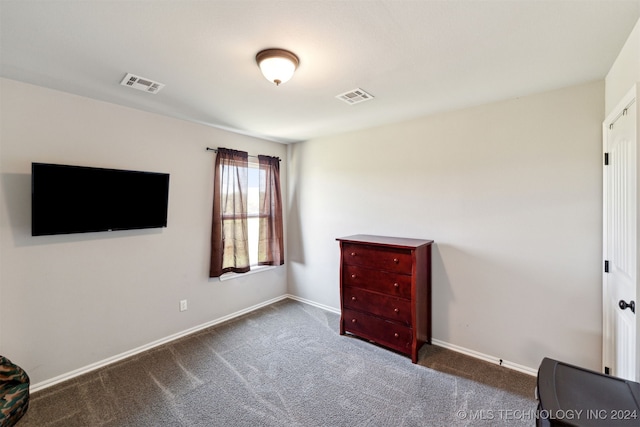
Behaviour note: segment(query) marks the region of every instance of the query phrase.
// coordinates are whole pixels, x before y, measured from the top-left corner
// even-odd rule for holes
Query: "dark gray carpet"
[[[536,425],[531,417],[536,405],[534,398],[535,378],[433,346],[423,346],[417,366],[408,358],[351,336],[339,336],[339,315],[291,300],[285,300],[230,321],[33,394],[29,410],[17,426],[186,426],[393,426]]]

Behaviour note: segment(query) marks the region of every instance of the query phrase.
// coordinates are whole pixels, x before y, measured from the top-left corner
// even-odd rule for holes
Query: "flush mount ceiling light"
[[[267,49],[259,52],[256,56],[256,61],[266,79],[276,84],[277,86],[290,80],[299,64],[299,60],[296,55],[289,51],[281,49]]]

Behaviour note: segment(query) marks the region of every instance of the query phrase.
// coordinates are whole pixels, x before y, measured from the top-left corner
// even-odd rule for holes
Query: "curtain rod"
[[[207,146],[206,151],[212,151],[217,153],[218,150],[213,148],[208,147]],[[256,155],[248,155],[248,157],[257,158],[259,157]],[[279,159],[278,157],[278,161],[281,161],[280,157]]]

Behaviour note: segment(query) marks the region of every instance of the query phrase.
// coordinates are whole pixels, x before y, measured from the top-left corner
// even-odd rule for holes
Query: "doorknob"
[[[630,301],[630,303],[625,302],[624,300],[620,300],[618,306],[619,304],[620,309],[623,310],[627,308],[630,308],[633,313],[635,313],[635,301]]]

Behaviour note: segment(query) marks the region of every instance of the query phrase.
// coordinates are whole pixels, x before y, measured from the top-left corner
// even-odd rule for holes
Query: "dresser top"
[[[433,243],[433,240],[394,237],[380,236],[359,234],[335,239],[341,242],[356,243],[363,243],[375,245],[379,245],[409,248],[416,248],[425,245],[429,245]]]

